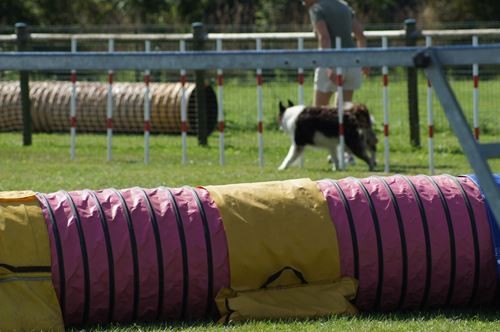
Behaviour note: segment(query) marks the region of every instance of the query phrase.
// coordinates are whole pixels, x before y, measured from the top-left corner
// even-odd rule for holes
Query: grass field
[[[307,150],[304,169],[294,168],[281,172],[276,170],[288,149],[289,139],[272,124],[265,128],[265,167],[259,168],[257,156],[257,133],[244,129],[243,121],[255,121],[255,105],[242,97],[250,94],[253,101],[256,87],[228,85],[225,96],[231,96],[231,88],[235,97],[226,97],[226,108],[228,123],[227,136],[226,165],[222,167],[218,164],[218,138],[216,133],[210,137],[208,147],[199,147],[195,137],[188,137],[188,153],[189,163],[181,165],[181,141],[179,136],[154,135],[151,139],[151,163],[144,165],[143,137],[139,135],[115,135],[113,139],[113,161],[106,162],[106,137],[102,135],[78,135],[77,140],[77,158],[72,162],[69,157],[69,134],[34,134],[32,146],[23,147],[21,133],[0,133],[0,191],[29,189],[41,192],[52,192],[62,189],[68,190],[91,189],[165,186],[169,187],[223,184],[278,180],[307,177],[316,180],[324,178],[365,177],[372,175],[365,164],[360,161],[343,172],[332,172],[326,161],[325,151]],[[500,331],[500,315],[494,310],[482,310],[476,309],[362,315],[355,317],[339,317],[301,322],[256,322],[224,327],[225,330],[251,331],[428,331]],[[392,117],[395,136],[391,141],[391,173],[415,174],[422,173],[428,174],[425,126],[422,126],[422,148],[411,148],[407,135],[406,113]],[[440,121],[436,135],[436,172],[456,175],[473,172],[470,167],[456,139],[447,127],[441,114],[437,116]],[[171,330],[190,331],[221,330],[221,326],[210,323],[199,323],[190,325],[174,325],[152,324],[125,326],[106,326],[94,330],[132,331],[139,330],[148,331]],[[483,141],[498,141],[500,137],[496,105],[489,105],[484,107],[494,110],[481,120],[487,129],[482,137]],[[275,86],[265,110],[268,122],[272,123],[275,116],[274,106],[277,96],[286,98],[296,91],[296,86],[290,84],[283,87]],[[390,93],[394,94],[392,112],[397,112],[397,105],[406,102],[403,83],[393,87]],[[359,96],[362,101],[371,101],[370,90],[379,89],[372,94],[380,94],[378,82],[368,81]],[[383,175],[383,144],[379,144],[376,174]],[[500,173],[500,159],[489,162],[494,172]],[[374,106],[374,114],[382,120],[380,106]],[[425,124],[425,110],[421,110],[421,119]],[[238,114],[249,108],[251,113]],[[380,105],[377,98],[372,104]],[[379,140],[383,142],[379,127]]]

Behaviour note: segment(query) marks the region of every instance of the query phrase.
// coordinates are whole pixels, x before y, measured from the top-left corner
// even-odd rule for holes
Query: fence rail
[[[330,50],[312,50],[222,51],[150,52],[0,52],[0,70],[118,70],[131,69],[146,70],[167,69],[171,70],[181,68],[189,70],[216,69],[272,69],[281,68],[288,69],[324,67],[353,67],[368,66],[372,67],[393,66],[413,67],[415,55],[427,49],[418,47],[395,47],[389,49],[377,48]],[[473,47],[467,46],[439,46],[427,48],[435,51],[441,63],[447,66],[471,64],[500,64],[500,44]]]
[[[106,41],[110,39],[133,41],[162,41],[188,40],[194,38],[192,33],[175,34],[157,33],[98,33],[83,33],[79,34],[67,33],[32,33],[30,36],[33,41],[69,41],[73,39],[78,40]],[[301,38],[308,40],[315,39],[314,32],[279,32],[277,33],[207,33],[207,40],[253,40],[259,39],[264,40],[291,40]],[[474,36],[485,37],[496,37],[500,36],[500,29],[454,29],[452,30],[422,30],[419,34],[423,37],[429,36],[432,37],[451,38],[470,37]],[[398,30],[369,30],[365,31],[365,36],[369,39],[379,39],[383,37],[394,38],[400,38],[404,37],[406,33],[403,28]],[[14,42],[16,39],[16,34],[4,34],[0,36],[0,41]]]

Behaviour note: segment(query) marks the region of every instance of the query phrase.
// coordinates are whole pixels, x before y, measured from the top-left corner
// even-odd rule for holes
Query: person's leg
[[[332,94],[331,92],[324,92],[317,90],[315,90],[314,106],[325,106],[329,105],[330,99],[331,98]]]
[[[329,105],[332,94],[334,90],[333,84],[328,77],[327,68],[318,68],[315,70],[314,81],[314,106],[325,106]]]
[[[353,98],[354,91],[352,90],[343,90],[343,101],[344,103],[348,102],[352,102]],[[338,106],[338,95],[339,94],[335,93],[334,100],[334,105],[337,106]]]
[[[352,102],[353,100],[354,91],[360,89],[362,82],[362,72],[360,68],[347,68],[345,72],[344,78],[343,91],[343,99],[344,103],[347,102]],[[335,100],[335,105],[338,105],[336,98]]]

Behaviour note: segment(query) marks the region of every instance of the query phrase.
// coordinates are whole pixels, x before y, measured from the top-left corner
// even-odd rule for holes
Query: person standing
[[[319,49],[328,49],[335,48],[336,37],[341,37],[341,48],[366,47],[366,38],[364,34],[364,28],[360,21],[355,17],[355,12],[348,4],[341,0],[302,0],[303,5],[308,9],[312,25],[315,33],[318,39]],[[324,106],[329,105],[331,96],[335,93],[334,104],[336,107],[338,103],[336,79],[336,72],[334,68],[316,68],[314,78],[314,102],[315,106]],[[344,102],[352,102],[354,91],[360,88],[362,83],[362,71],[368,75],[369,68],[362,68],[351,67],[344,69],[343,92],[343,98]],[[352,33],[354,34],[356,41],[353,40]]]

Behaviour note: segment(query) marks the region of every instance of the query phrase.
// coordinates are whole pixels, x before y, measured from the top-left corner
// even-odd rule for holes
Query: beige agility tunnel
[[[55,81],[47,82],[41,82],[31,81],[30,86],[30,91],[33,132],[67,132],[70,127],[70,106],[72,86],[70,82]],[[118,133],[140,133],[144,131],[144,83],[113,83],[113,130]],[[173,134],[180,133],[180,120],[182,89],[181,83],[150,83],[151,113],[151,132]],[[77,82],[77,132],[95,133],[106,132],[106,114],[108,87],[107,83],[93,82]],[[21,101],[19,82],[0,82],[0,131],[16,131],[23,129]],[[186,83],[186,93],[188,117],[188,134],[197,134],[197,126],[196,85],[192,83]],[[209,134],[214,130],[217,122],[217,102],[215,93],[211,86],[206,86],[207,104],[207,126]]]
[[[405,309],[457,307],[492,305],[498,298],[498,270],[496,255],[500,243],[498,227],[488,209],[488,205],[474,176],[396,176],[312,181],[308,179],[217,186],[143,189],[138,187],[120,190],[112,189],[48,193],[17,192],[0,194],[0,308],[0,329],[43,329],[80,326],[113,322],[192,320],[209,318],[224,321],[269,318],[304,318],[378,310],[385,311]]]

